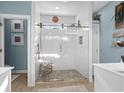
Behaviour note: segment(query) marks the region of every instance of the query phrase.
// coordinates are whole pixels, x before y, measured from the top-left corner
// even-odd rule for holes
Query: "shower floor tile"
[[[45,88],[50,88],[63,87],[67,86],[84,85],[87,89],[89,91],[94,91],[93,85],[91,82],[90,84],[87,78],[86,78],[77,71],[75,70],[56,70],[58,71],[53,71],[53,73],[49,75],[49,80],[45,79],[46,78],[37,80],[36,85],[34,91],[38,89]],[[50,81],[54,79],[61,79],[57,81]]]

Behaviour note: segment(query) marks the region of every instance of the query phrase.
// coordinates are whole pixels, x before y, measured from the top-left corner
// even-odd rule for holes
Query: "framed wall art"
[[[23,32],[24,31],[23,28],[23,20],[11,20],[11,32]]]
[[[124,28],[124,2],[122,2],[116,6],[115,9],[115,28],[117,29]]]
[[[11,33],[11,44],[16,46],[23,45],[24,45],[24,37],[23,33]]]
[[[53,24],[54,23],[58,23],[59,19],[58,16],[53,16],[52,19]]]

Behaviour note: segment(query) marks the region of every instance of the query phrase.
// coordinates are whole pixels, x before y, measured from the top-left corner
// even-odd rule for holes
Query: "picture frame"
[[[115,28],[117,29],[124,28],[124,2],[122,2],[116,6],[115,9]]]
[[[23,20],[19,19],[21,20],[17,20],[13,19],[15,20],[11,20],[11,32],[24,32],[23,27]]]
[[[15,46],[25,45],[24,44],[24,34],[22,33],[11,33],[11,44]]]

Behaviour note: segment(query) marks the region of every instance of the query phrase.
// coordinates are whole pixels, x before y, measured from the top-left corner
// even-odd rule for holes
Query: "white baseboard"
[[[27,73],[27,70],[12,70],[12,73]]]

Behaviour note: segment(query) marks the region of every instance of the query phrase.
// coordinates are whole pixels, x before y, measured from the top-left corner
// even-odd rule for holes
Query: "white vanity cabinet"
[[[94,71],[94,82],[95,92],[124,92],[124,63],[102,63],[100,64],[95,64],[94,67],[95,68]]]
[[[11,70],[15,67],[0,67],[0,92],[11,92]]]

